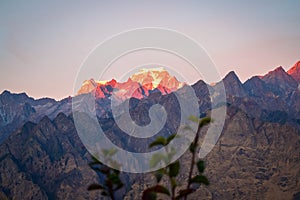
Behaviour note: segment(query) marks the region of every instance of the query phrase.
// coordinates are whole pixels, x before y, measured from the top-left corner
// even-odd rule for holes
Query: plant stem
[[[174,200],[175,200],[175,192],[176,186],[173,186],[172,183],[172,179],[174,178],[170,177],[169,177],[171,185],[171,199]]]
[[[193,142],[193,144],[195,147],[194,151],[192,153],[191,167],[190,168],[188,180],[188,184],[186,189],[189,189],[190,188],[192,176],[193,170],[195,163],[196,147],[198,146],[198,142],[201,128],[200,125],[200,124],[199,122],[195,138]],[[185,195],[184,200],[187,200],[187,195]]]
[[[110,187],[109,190],[109,192],[111,200],[115,200],[113,189]]]

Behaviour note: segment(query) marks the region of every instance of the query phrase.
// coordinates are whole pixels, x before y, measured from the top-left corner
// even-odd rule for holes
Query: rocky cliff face
[[[10,133],[29,119],[30,115],[34,114],[36,111],[30,104],[31,99],[25,94],[13,95],[9,92],[8,91],[4,91],[0,96],[0,143],[6,139]]]
[[[298,61],[292,68],[288,70],[288,74],[294,78],[299,84],[300,82],[300,61]]]
[[[52,122],[48,117],[44,117],[37,125],[29,121],[19,130],[11,135],[0,147],[0,173],[0,189],[7,197],[17,199],[96,199],[98,193],[88,193],[86,187],[94,181],[96,181],[96,174],[88,167],[88,154],[77,135],[72,119],[61,113]]]
[[[207,168],[206,172],[211,184],[208,188],[210,195],[213,199],[292,199],[294,194],[300,191],[299,177],[300,171],[299,167],[300,155],[300,142],[299,144],[300,130],[288,124],[281,124],[261,121],[250,117],[245,113],[237,109],[229,107],[226,124],[221,137],[214,149],[206,158]]]
[[[44,116],[48,116],[50,119],[54,119],[60,112],[62,112],[68,115],[71,114],[71,98],[67,98],[60,101],[55,101],[54,99],[46,98],[38,99],[36,100],[28,96],[24,93],[17,94],[13,94],[8,91],[4,91],[0,96],[0,144],[8,137],[11,132],[13,132],[27,121],[37,122],[43,118]]]
[[[201,187],[191,199],[238,199],[296,199],[300,191],[300,92],[294,73],[286,72],[280,67],[262,77],[253,77],[242,84],[234,72],[229,73],[223,80],[226,92],[227,103],[219,106],[227,106],[226,122],[220,138],[213,150],[206,157],[206,174],[212,184],[208,187]],[[12,94],[6,91],[0,95],[0,126],[2,141],[0,145],[0,199],[100,199],[100,192],[87,192],[86,187],[93,182],[102,181],[101,175],[97,176],[88,166],[90,156],[78,138],[71,114],[71,99],[67,98],[59,102],[49,99],[34,100],[25,94]],[[174,94],[170,93],[163,93],[160,89],[148,90],[151,85],[144,85],[137,93],[146,96],[134,96],[129,101],[131,118],[138,124],[143,125],[149,123],[149,107],[156,103],[163,105],[169,115],[167,122],[160,134],[170,134],[176,132],[179,117],[178,102]],[[101,125],[110,139],[119,147],[130,146],[128,150],[142,152],[148,144],[147,141],[131,138],[126,138],[124,133],[120,131],[113,118],[110,107],[111,99],[106,97],[96,98],[96,110]],[[128,185],[118,194],[120,199],[124,194],[126,199],[140,199],[141,192],[145,187],[153,182],[153,177],[149,174],[138,175],[130,174],[122,174],[122,178]],[[192,86],[198,99],[199,109],[202,116],[209,115],[211,108],[210,95],[216,95],[220,88],[220,83],[211,86],[200,80]],[[106,82],[104,86],[97,83],[84,89],[89,92],[95,91],[106,95],[119,84],[129,90],[134,85],[127,83]],[[183,163],[181,180],[185,180],[187,176],[187,167],[191,158],[185,153],[181,159]],[[170,77],[171,85],[178,87],[176,82]],[[190,85],[181,88],[182,91]],[[133,183],[132,188],[127,186]]]
[[[206,167],[205,175],[209,178],[210,183],[209,187],[203,186],[188,198],[192,200],[205,199],[293,199],[300,190],[299,177],[300,171],[299,167],[300,157],[299,153],[300,149],[300,130],[289,124],[282,125],[277,123],[265,122],[250,117],[244,112],[234,107],[229,106],[227,111],[226,122],[219,141],[205,159]],[[128,192],[126,199],[141,199],[140,187],[144,188],[154,183],[153,176],[146,174],[143,181],[139,181],[132,186],[134,189]],[[182,164],[181,169],[181,175],[178,180],[184,183],[188,175],[187,171],[191,158],[190,154],[184,154],[180,159]],[[202,136],[200,141],[204,141]]]
[[[128,78],[128,80],[124,82],[118,82],[113,79],[110,81],[95,81],[94,79],[86,80],[82,85],[77,94],[79,95],[93,92],[96,98],[106,98],[111,96],[114,89],[115,97],[121,100],[128,99],[132,97],[141,99],[150,95],[153,91],[158,90],[163,94],[167,94],[177,90],[183,86],[184,84],[178,81],[175,77],[170,75],[167,71],[162,68],[155,68],[151,69],[142,69]]]
[[[264,81],[268,84],[270,84],[271,88],[274,93],[274,94],[283,96],[284,95],[296,89],[297,89],[298,85],[297,81],[291,76],[287,73],[285,71],[282,67],[279,67],[274,70],[275,71],[270,71],[267,75],[263,76],[262,79]]]

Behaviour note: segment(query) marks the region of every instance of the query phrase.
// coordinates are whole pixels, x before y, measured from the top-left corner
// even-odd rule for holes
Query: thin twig
[[[198,143],[201,127],[199,122],[198,127],[195,138],[193,142],[193,144],[195,148],[193,152],[192,153],[191,167],[189,172],[188,183],[187,187],[186,189],[188,190],[190,188],[192,176],[194,166],[195,162],[196,148],[198,144]],[[185,195],[184,200],[187,200],[187,195]]]

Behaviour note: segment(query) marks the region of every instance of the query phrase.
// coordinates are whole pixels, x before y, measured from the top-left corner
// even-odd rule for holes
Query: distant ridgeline
[[[227,116],[221,137],[215,147],[206,157],[206,175],[210,182],[210,187],[199,189],[191,199],[220,199],[287,199],[300,198],[300,100],[300,62],[297,62],[287,73],[283,68],[279,67],[263,76],[255,76],[242,83],[234,72],[229,73],[222,79],[226,93],[227,103],[219,106],[227,106]],[[89,168],[90,155],[78,137],[74,124],[72,113],[72,101],[74,97],[58,101],[48,98],[35,100],[24,93],[18,94],[13,94],[5,90],[0,96],[0,199],[99,199],[100,193],[87,191],[87,186],[93,182],[102,181],[103,177],[98,178],[94,171]],[[211,96],[218,97],[220,88],[220,82],[213,85],[208,84],[201,80],[192,85],[180,82],[163,69],[147,69],[133,75],[125,82],[120,83],[115,80],[107,81],[96,81],[92,79],[85,81],[78,92],[77,96],[93,94],[96,100],[95,107],[99,122],[108,137],[117,145],[121,147],[128,146],[130,151],[139,152],[145,151],[146,141],[128,137],[119,129],[114,120],[111,111],[111,100],[112,92],[122,101],[129,100],[131,117],[137,124],[145,125],[150,122],[148,110],[152,105],[158,103],[164,106],[169,114],[166,124],[159,134],[170,134],[176,132],[180,115],[176,110],[179,104],[173,92],[179,90],[184,92],[187,87],[193,87],[198,100],[201,116],[209,115],[211,108]],[[129,184],[119,192],[118,197],[128,199],[140,199],[140,187],[145,187],[147,182],[151,182],[151,176],[147,174],[135,174],[121,173],[122,178]],[[184,155],[181,159],[184,165],[188,165],[190,158]]]

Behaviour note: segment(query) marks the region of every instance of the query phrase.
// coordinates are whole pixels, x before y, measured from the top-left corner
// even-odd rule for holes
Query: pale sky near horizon
[[[9,90],[13,92],[25,92],[34,98],[49,97],[60,99],[73,94],[73,85],[78,71],[82,63],[92,49],[107,38],[126,30],[145,27],[161,27],[179,31],[191,37],[204,47],[217,67],[222,78],[230,71],[235,71],[243,82],[254,75],[262,75],[279,66],[287,70],[300,59],[300,1],[294,0],[281,1],[277,0],[235,1],[121,1],[76,1],[72,0],[43,2],[39,1],[2,1],[0,3],[0,93],[4,90]]]

